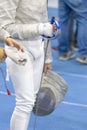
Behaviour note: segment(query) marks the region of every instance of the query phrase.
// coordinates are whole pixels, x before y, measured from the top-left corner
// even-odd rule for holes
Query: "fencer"
[[[1,0],[0,3],[0,14],[4,13],[2,14],[4,15],[0,15],[0,23],[11,35],[14,38],[18,41],[22,43],[22,44],[25,48],[25,53],[27,61],[25,65],[23,66],[21,66],[12,61],[9,57],[6,60],[8,70],[12,80],[16,96],[16,105],[13,112],[10,123],[10,130],[27,130],[29,121],[30,119],[31,112],[33,108],[36,98],[36,94],[37,94],[40,87],[40,83],[42,74],[43,73],[44,57],[44,41],[42,41],[42,35],[49,36],[51,36],[53,32],[56,28],[48,22],[47,9],[47,0],[42,0],[44,1],[38,0],[38,2],[35,0]],[[50,63],[52,62],[52,58],[48,57],[49,58],[46,63]],[[6,45],[6,49],[8,50],[11,48],[7,46]]]

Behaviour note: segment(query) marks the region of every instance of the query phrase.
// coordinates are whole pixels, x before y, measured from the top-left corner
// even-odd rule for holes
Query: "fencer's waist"
[[[25,42],[29,41],[33,42],[31,41],[36,41],[42,39],[42,37],[40,36],[36,36],[34,37],[25,38],[19,39],[21,38],[15,38],[15,37],[13,38],[17,40],[18,41],[22,41],[20,42],[25,41],[27,41]]]
[[[45,43],[42,42],[42,38],[37,39],[35,40],[36,39],[30,40],[24,40],[14,39],[16,40],[26,47],[27,46],[43,46],[41,45]]]

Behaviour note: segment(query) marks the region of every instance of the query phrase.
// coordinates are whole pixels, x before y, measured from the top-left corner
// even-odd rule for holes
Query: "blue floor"
[[[30,123],[28,129],[29,130],[87,130],[87,65],[83,65],[79,63],[76,62],[75,58],[71,60],[67,61],[59,61],[58,58],[58,52],[54,51],[52,51],[53,59],[53,64],[52,62],[53,67],[53,71],[57,72],[58,73],[65,79],[68,84],[68,91],[65,97],[65,99],[57,108],[54,112],[47,116],[41,117],[36,117],[32,112]],[[7,82],[7,85],[9,89],[10,89],[12,94],[11,96],[7,96],[4,82],[1,71],[0,73],[0,107],[0,130],[9,130],[9,124],[11,115],[15,105],[15,100],[14,91],[12,87],[12,83],[11,82]],[[49,12],[49,18],[54,15],[57,16],[57,11],[58,10],[49,8],[48,10]],[[0,66],[3,70],[5,76],[5,64],[4,62],[0,64]],[[53,46],[57,46],[57,40],[53,40],[51,44]],[[35,119],[36,121],[36,126],[35,123]],[[35,128],[34,126],[35,124]]]

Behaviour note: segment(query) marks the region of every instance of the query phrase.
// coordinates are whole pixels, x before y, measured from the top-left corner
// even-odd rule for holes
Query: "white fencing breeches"
[[[35,99],[36,99],[36,95],[39,89],[40,85],[41,78],[43,69],[44,59],[44,46],[41,40],[36,40],[38,41],[32,41],[26,42],[24,41],[22,42],[26,49],[26,50],[25,54],[27,58],[27,62],[25,66],[19,65],[12,61],[10,60],[12,59],[7,58],[6,63],[7,63],[7,67],[13,83],[14,91],[15,89],[16,99],[16,104],[11,120],[11,126],[10,130],[27,130],[28,123],[30,115],[30,111],[31,112],[34,105]]]

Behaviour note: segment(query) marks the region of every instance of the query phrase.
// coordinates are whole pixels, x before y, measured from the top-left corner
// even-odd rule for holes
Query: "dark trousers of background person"
[[[87,28],[86,30],[87,26],[87,1],[83,0],[59,0],[58,14],[60,25],[61,23],[61,32],[62,32],[58,40],[59,44],[58,48],[60,56],[60,60],[62,55],[63,57],[61,58],[65,58],[62,60],[66,60],[72,58],[73,58],[74,54],[73,56],[71,45],[70,47],[69,38],[69,31],[70,17],[73,10],[74,14],[74,17],[76,21],[78,29],[77,34],[78,50],[77,61],[80,61],[82,63],[86,63],[87,65]],[[78,60],[79,59],[81,60]]]

